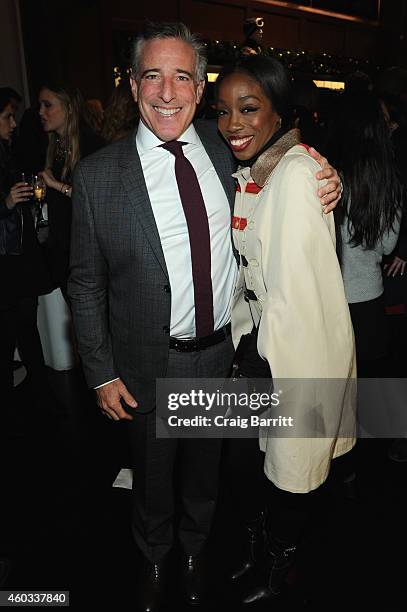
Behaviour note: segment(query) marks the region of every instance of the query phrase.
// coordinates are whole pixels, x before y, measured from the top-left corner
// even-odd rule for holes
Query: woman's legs
[[[256,565],[263,552],[264,546],[264,541],[266,490],[267,480],[264,474],[264,454],[260,451],[258,438],[242,438],[226,440],[227,477],[234,508],[238,509],[242,525],[242,530],[244,534],[244,549],[242,557],[233,569],[230,575],[231,581],[236,582],[248,574]]]
[[[17,335],[17,343],[20,354],[30,380],[36,384],[40,384],[43,377],[45,364],[41,341],[37,325],[37,320],[38,298],[36,297],[24,297],[19,300],[16,309]]]
[[[277,488],[272,482],[268,481],[267,490],[267,503],[265,573],[265,578],[262,585],[254,589],[243,599],[243,603],[247,605],[256,604],[280,593],[295,559],[297,546],[305,531],[317,499],[320,493],[319,489],[306,493],[292,493]]]
[[[230,439],[225,442],[227,446],[226,450],[227,476],[231,494],[235,507],[239,509],[242,520],[246,522],[256,520],[264,510],[267,479],[264,474],[264,453],[260,450],[258,438],[241,438],[239,439]]]
[[[13,361],[17,332],[17,307],[15,304],[6,308],[0,308],[0,385],[1,393],[6,395],[8,402],[10,399],[11,392],[13,388]]]

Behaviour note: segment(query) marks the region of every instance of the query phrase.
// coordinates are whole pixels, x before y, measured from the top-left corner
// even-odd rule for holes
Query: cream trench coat
[[[293,129],[282,137],[256,161],[252,168],[242,168],[234,175],[241,187],[236,196],[233,224],[234,244],[247,265],[241,265],[232,306],[232,330],[234,345],[238,345],[241,335],[250,332],[254,324],[259,325],[258,352],[270,365],[276,390],[281,391],[279,408],[281,416],[293,416],[295,423],[301,423],[299,437],[277,437],[274,427],[260,429],[260,447],[265,453],[264,469],[267,477],[279,488],[293,492],[304,493],[317,488],[328,476],[331,459],[349,451],[355,443],[356,375],[354,337],[340,269],[335,250],[335,230],[333,214],[324,215],[317,193],[319,186],[315,176],[319,168],[304,146],[299,144],[299,132]],[[256,294],[257,301],[246,301],[244,295],[245,286]]]

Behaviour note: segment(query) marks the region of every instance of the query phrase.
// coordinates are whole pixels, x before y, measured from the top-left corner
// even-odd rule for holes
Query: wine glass
[[[33,178],[33,182],[32,184],[34,195],[36,214],[36,228],[37,230],[42,227],[48,227],[48,220],[44,218],[43,211],[44,201],[46,190],[46,185],[43,179],[39,176],[35,175]]]

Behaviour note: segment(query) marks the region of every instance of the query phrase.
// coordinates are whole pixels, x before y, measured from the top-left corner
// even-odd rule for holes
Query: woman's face
[[[280,124],[280,117],[273,109],[271,103],[259,83],[249,76],[243,73],[233,73],[224,79],[219,88],[219,97],[217,105],[219,130],[230,146],[236,158],[243,161],[249,159],[258,153],[279,128]]]
[[[50,90],[45,88],[40,91],[39,100],[40,109],[39,112],[44,131],[49,132],[53,131],[62,136],[64,135],[66,129],[67,113],[65,107],[59,98]]]
[[[11,103],[9,103],[0,114],[0,139],[4,140],[9,141],[16,126],[15,118],[14,115],[14,111]]]
[[[380,103],[386,123],[390,133],[391,134],[399,127],[397,123],[391,120],[390,114],[387,106],[382,100]]]

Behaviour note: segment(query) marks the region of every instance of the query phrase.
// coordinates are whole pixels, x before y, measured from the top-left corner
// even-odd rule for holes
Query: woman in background
[[[2,286],[0,302],[0,385],[6,409],[11,406],[11,392],[13,388],[13,358],[16,345],[18,345],[22,360],[27,370],[29,382],[40,386],[44,379],[45,373],[43,352],[37,326],[37,296],[50,290],[50,281],[47,274],[35,230],[29,201],[33,193],[32,187],[23,181],[17,181],[11,162],[9,144],[16,125],[12,104],[7,93],[0,95],[0,271]]]
[[[386,377],[386,358],[388,354],[388,338],[385,311],[383,280],[381,265],[383,256],[392,252],[396,245],[399,233],[403,195],[388,129],[380,100],[370,92],[343,95],[337,106],[331,130],[328,154],[342,174],[344,189],[340,206],[335,213],[340,231],[338,235],[338,247],[346,294],[355,333],[358,377]]]
[[[40,174],[48,187],[46,197],[49,224],[48,233],[44,245],[51,274],[55,287],[60,286],[65,297],[69,265],[69,253],[70,245],[72,178],[74,168],[80,159],[94,152],[103,146],[104,141],[90,129],[83,117],[83,99],[78,89],[57,83],[47,83],[42,86],[39,96],[40,116],[43,128],[48,135],[49,143],[47,152],[46,167]]]
[[[115,89],[110,98],[104,116],[104,124],[102,130],[102,135],[106,142],[113,142],[126,136],[136,125],[138,121],[138,109],[134,101],[131,90],[129,79],[122,79],[119,84]]]

